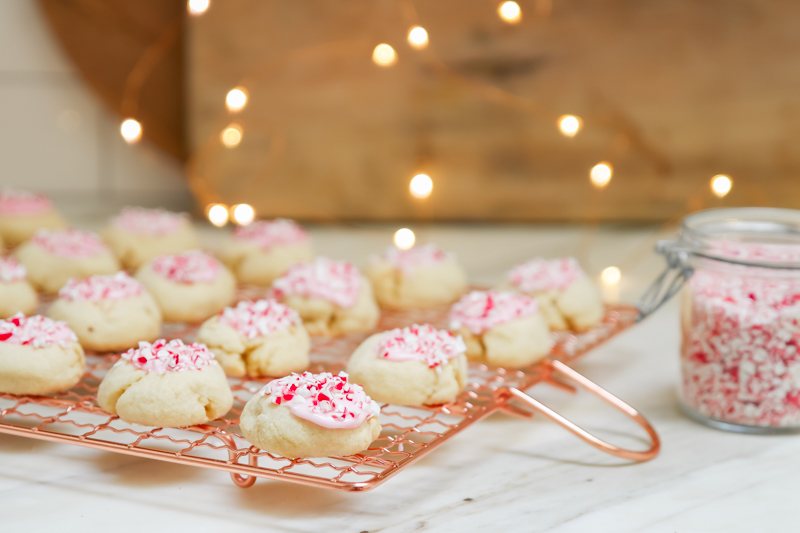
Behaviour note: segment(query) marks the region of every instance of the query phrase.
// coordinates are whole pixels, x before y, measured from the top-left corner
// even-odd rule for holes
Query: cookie
[[[68,390],[79,382],[84,372],[85,366],[84,353],[75,335],[65,323],[37,315],[26,317],[20,313],[8,319],[0,321],[0,392],[21,395],[42,395]]]
[[[241,377],[247,375],[253,377],[281,377],[293,372],[300,372],[308,368],[309,362],[310,340],[298,313],[291,308],[272,299],[239,302],[236,307],[226,308],[219,314],[207,320],[198,331],[197,341],[206,344],[215,355],[216,359],[229,376]]]
[[[114,217],[109,225],[101,234],[125,268],[135,270],[159,255],[177,253],[196,248],[198,244],[197,234],[187,215],[167,211],[160,209],[150,209],[138,207],[124,207],[118,216]]]
[[[92,276],[83,280],[69,280],[65,286],[60,289],[58,299],[53,302],[47,312],[48,317],[66,322],[75,333],[84,349],[100,352],[106,352],[124,350],[136,345],[140,341],[153,341],[158,337],[161,327],[161,312],[153,297],[147,292],[142,284],[124,272],[119,272],[113,275],[101,276]]]
[[[25,191],[5,190],[0,192],[0,234],[6,246],[13,248],[32,238],[39,229],[52,229],[65,227],[66,223],[55,209],[50,199],[44,195]]]
[[[0,258],[0,319],[4,319],[21,312],[26,315],[34,313],[38,304],[38,295],[27,280],[25,267],[17,262],[14,258]]]
[[[186,346],[180,339],[168,341],[161,339],[153,343],[141,342],[139,348],[126,351],[105,376],[98,389],[97,402],[101,408],[127,422],[160,427],[182,427],[205,423],[225,415],[232,408],[233,396],[224,372],[214,359],[214,355],[204,345],[195,343]]]
[[[365,273],[372,283],[377,301],[381,307],[400,309],[433,307],[452,303],[467,291],[468,285],[467,276],[465,271],[453,254],[446,253],[432,243],[406,250],[390,247],[381,255],[372,257]]]
[[[273,283],[273,293],[275,297],[298,312],[309,334],[314,335],[337,335],[346,333],[372,330],[377,324],[380,313],[369,281],[361,275],[357,268],[350,263],[319,257],[312,262],[298,263]]]
[[[252,444],[264,451],[290,458],[341,456],[352,455],[366,449],[380,435],[379,406],[368,396],[360,386],[351,382],[343,371],[337,377],[329,373],[313,374],[306,372],[275,380],[265,386],[247,402],[240,418],[240,426],[243,436]]]
[[[138,270],[135,277],[144,285],[155,299],[162,312],[163,320],[170,322],[198,322],[218,313],[231,303],[235,294],[235,280],[232,274],[214,258],[198,250],[191,250],[179,254],[158,256]]]
[[[516,368],[536,363],[548,355],[553,344],[548,326],[539,311],[537,299],[513,292],[481,291],[471,291],[452,306],[449,314],[450,330],[460,334],[466,346],[467,359],[489,364]]]
[[[454,401],[467,382],[467,370],[466,347],[462,339],[445,330],[439,330],[429,325],[416,325],[372,335],[354,351],[347,365],[347,371],[353,381],[361,384],[366,392],[377,401],[408,406],[437,405]]]
[[[274,280],[281,276],[295,263],[312,260],[314,256],[310,238],[304,229],[291,220],[277,219],[270,221],[256,221],[246,226],[240,226],[235,229],[230,241],[220,250],[219,257],[234,273],[240,283],[262,286],[270,286]]]

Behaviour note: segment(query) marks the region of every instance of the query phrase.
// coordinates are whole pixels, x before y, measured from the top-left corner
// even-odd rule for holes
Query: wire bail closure
[[[664,255],[668,266],[656,279],[635,304],[639,314],[635,321],[639,322],[656,311],[678,292],[695,271],[688,263],[689,253],[686,249],[679,247],[676,241],[666,240],[659,240],[655,247],[656,253]]]

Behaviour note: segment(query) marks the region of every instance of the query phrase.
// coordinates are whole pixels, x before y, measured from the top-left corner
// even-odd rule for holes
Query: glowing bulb
[[[222,204],[209,204],[206,208],[206,215],[208,219],[214,226],[221,227],[227,223],[229,219],[229,215],[227,207]]]
[[[579,132],[582,127],[582,121],[579,117],[571,115],[563,115],[558,120],[559,129],[564,136],[573,137]]]
[[[419,26],[414,26],[409,32],[408,37],[408,41],[411,46],[416,49],[424,49],[428,44],[428,33],[423,27]]]
[[[431,194],[433,186],[432,178],[425,174],[418,174],[412,178],[409,188],[412,195],[417,198],[422,199],[427,198]]]
[[[130,118],[123,120],[120,130],[122,136],[129,145],[137,142],[141,139],[142,133],[142,129],[141,125],[137,120]]]
[[[396,63],[397,59],[396,53],[390,45],[383,43],[375,47],[372,58],[377,65],[384,67],[389,67]]]
[[[229,111],[233,112],[237,112],[244,108],[247,103],[248,97],[246,90],[242,87],[236,87],[228,92],[226,98],[226,105]]]
[[[717,175],[712,178],[711,183],[711,187],[712,191],[717,197],[721,198],[727,195],[730,191],[732,187],[732,181],[730,177],[726,175]]]
[[[601,274],[601,278],[604,284],[609,285],[615,285],[620,282],[621,276],[621,272],[619,268],[615,266],[609,266],[603,270]]]
[[[413,247],[415,242],[415,236],[412,230],[407,228],[403,228],[396,231],[394,235],[394,243],[396,247],[402,250],[407,250]]]
[[[190,15],[197,16],[201,15],[207,11],[210,5],[210,0],[188,0],[187,5],[187,9]]]
[[[235,147],[241,142],[243,134],[242,128],[237,124],[232,124],[223,130],[220,136],[222,142],[226,147],[231,148]]]
[[[240,225],[245,226],[251,223],[255,217],[255,211],[253,207],[248,204],[236,204],[231,208],[233,221]]]
[[[506,1],[499,6],[498,11],[500,18],[509,23],[513,24],[518,23],[521,19],[521,10],[519,4],[514,1]]]
[[[610,163],[606,162],[602,162],[592,167],[590,174],[590,179],[593,185],[598,188],[603,188],[607,186],[610,181],[613,174],[613,169]]]

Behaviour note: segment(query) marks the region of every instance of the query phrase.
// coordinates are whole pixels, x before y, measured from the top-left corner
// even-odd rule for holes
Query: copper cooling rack
[[[568,363],[635,323],[637,309],[627,306],[609,306],[604,320],[590,331],[582,334],[558,333],[555,346],[548,361],[526,368],[510,370],[470,363],[468,386],[453,403],[433,408],[412,408],[394,405],[382,405],[380,418],[383,429],[380,436],[368,449],[357,455],[316,459],[289,459],[262,451],[250,445],[241,435],[238,425],[239,416],[247,400],[264,385],[265,380],[229,379],[235,397],[234,406],[226,416],[208,424],[179,429],[148,427],[127,423],[101,410],[96,403],[96,394],[100,381],[119,355],[87,355],[87,371],[79,385],[69,391],[49,396],[18,396],[0,393],[0,432],[27,437],[72,444],[148,458],[227,471],[238,486],[249,487],[260,477],[348,491],[363,491],[373,489],[475,422],[498,410],[529,418],[533,413],[508,402],[512,398],[560,424],[594,446],[614,455],[633,460],[648,460],[658,453],[659,439],[647,421],[632,408],[571,369]],[[638,422],[648,433],[653,444],[645,451],[624,450],[599,440],[523,392],[539,382],[574,391],[564,378],[591,391]],[[331,339],[314,339],[311,371],[338,371],[344,368],[350,353],[367,335],[360,334]],[[430,323],[441,328],[446,325],[447,309],[404,312],[384,312],[378,331],[418,323]],[[168,338],[193,339],[198,327],[168,324],[163,334]],[[255,296],[244,292],[241,297]]]

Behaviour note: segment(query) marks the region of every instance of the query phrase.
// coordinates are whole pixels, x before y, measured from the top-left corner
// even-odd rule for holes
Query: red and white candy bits
[[[26,278],[26,270],[24,266],[11,257],[5,258],[0,257],[0,282],[8,282],[21,281]]]
[[[449,317],[451,329],[458,330],[465,327],[477,335],[489,330],[498,325],[522,318],[534,315],[538,312],[538,304],[535,298],[510,292],[491,291],[473,291],[464,296],[451,307]]]
[[[122,271],[112,275],[95,275],[82,280],[70,279],[59,291],[59,297],[71,301],[83,301],[120,300],[130,298],[141,294],[144,290],[144,286],[126,273]]]
[[[357,301],[362,282],[359,270],[353,264],[343,261],[336,261],[321,257],[317,257],[314,261],[295,264],[280,278],[274,281],[273,286],[276,297],[281,298],[287,295],[293,295],[323,299],[345,308],[352,307]]]
[[[577,261],[570,257],[552,259],[536,258],[514,267],[509,273],[509,279],[514,286],[524,292],[529,293],[542,292],[552,290],[565,290],[581,276],[582,270]]]
[[[180,339],[174,339],[168,342],[164,339],[160,339],[152,343],[140,340],[138,349],[131,349],[121,355],[122,359],[126,360],[136,367],[146,372],[154,372],[158,374],[173,372],[200,370],[216,362],[214,356],[204,344],[194,343],[187,345]]]
[[[32,240],[36,244],[42,247],[50,253],[54,255],[69,258],[75,258],[90,257],[107,250],[106,246],[98,235],[92,232],[68,228],[69,229],[41,229],[37,231]]]
[[[256,221],[246,226],[239,226],[234,231],[234,238],[237,240],[254,242],[264,250],[280,245],[288,245],[295,244],[307,241],[309,237],[306,231],[292,220],[284,219],[276,219],[271,221]]]
[[[402,250],[394,246],[388,247],[382,257],[394,267],[402,270],[407,273],[411,272],[416,268],[424,266],[430,266],[442,262],[453,259],[452,255],[447,253],[440,249],[437,245],[431,243],[420,246],[416,246],[406,250]]]
[[[154,272],[169,280],[181,283],[193,283],[212,282],[217,276],[220,266],[215,258],[198,250],[191,250],[177,254],[157,256],[152,263],[152,268]]]
[[[466,346],[460,336],[454,336],[451,332],[444,330],[438,330],[430,325],[415,325],[409,327],[399,328],[386,332],[381,338],[376,349],[378,357],[394,361],[422,361],[430,368],[439,368],[446,362],[466,352]]]
[[[41,214],[50,210],[52,206],[51,200],[43,195],[26,191],[12,190],[2,190],[0,193],[0,214],[7,215],[20,215],[20,216]]]
[[[37,315],[26,317],[21,312],[9,318],[0,321],[0,342],[21,345],[30,345],[37,349],[55,344],[65,347],[78,341],[77,337],[65,322],[56,321],[44,316]]]
[[[262,395],[268,395],[271,402],[280,405],[288,406],[293,415],[323,427],[333,429],[348,429],[357,427],[370,417],[378,416],[380,412],[379,405],[368,396],[360,385],[350,383],[346,372],[340,372],[337,377],[329,373],[312,374],[308,371],[301,374],[293,374],[270,382],[258,392]]]
[[[294,325],[298,325],[302,323],[300,316],[295,310],[272,299],[263,299],[255,301],[240,301],[235,308],[227,307],[221,312],[218,322],[232,327],[240,334],[249,339],[268,335],[276,331],[287,329]]]
[[[161,209],[151,209],[139,207],[124,207],[118,216],[113,219],[113,225],[120,229],[129,232],[143,235],[156,236],[168,234],[176,231],[184,219],[186,215],[171,212]]]

